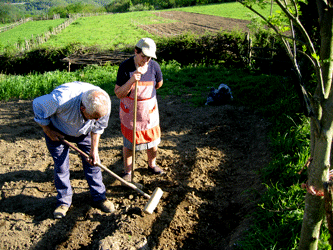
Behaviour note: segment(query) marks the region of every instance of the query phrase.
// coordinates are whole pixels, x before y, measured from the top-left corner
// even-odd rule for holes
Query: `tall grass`
[[[117,72],[115,67],[106,66],[102,67],[98,67],[93,65],[82,70],[73,72],[59,71],[47,72],[43,74],[32,73],[25,76],[17,75],[0,75],[0,100],[5,101],[12,99],[32,99],[38,96],[48,93],[58,86],[66,82],[79,81],[89,82],[101,87],[110,94],[112,94],[115,79]]]

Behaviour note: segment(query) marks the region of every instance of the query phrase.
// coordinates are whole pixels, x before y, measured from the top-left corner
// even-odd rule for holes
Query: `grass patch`
[[[24,43],[25,40],[28,40],[32,38],[47,32],[64,22],[65,19],[57,19],[55,20],[51,20],[33,21],[27,22],[13,28],[4,32],[0,32],[0,52],[2,52],[5,47],[13,46],[16,43]]]
[[[83,70],[76,71],[74,72],[58,71],[47,72],[43,74],[36,73],[32,73],[25,76],[19,75],[1,75],[0,80],[0,100],[5,101],[13,99],[33,99],[38,96],[46,94],[52,91],[56,87],[66,82],[79,81],[88,82],[101,87],[111,95],[113,95],[113,91],[117,72],[117,67],[112,67],[108,66],[100,67],[92,65],[84,68]]]
[[[229,3],[214,4],[199,6],[195,6],[179,8],[172,9],[172,10],[183,11],[202,14],[218,16],[223,17],[239,19],[246,20],[251,20],[255,16],[253,12],[248,9],[241,4],[237,2],[227,2]],[[265,16],[269,16],[271,9],[269,2],[263,10],[257,6],[254,7],[257,11]],[[273,4],[272,13],[280,9],[277,4]]]
[[[136,44],[137,41],[143,37],[150,37],[155,40],[159,37],[154,36],[140,28],[140,26],[165,22],[172,22],[164,19],[153,14],[153,12],[147,11],[135,12],[114,14],[99,16],[83,17],[78,19],[58,35],[53,37],[41,46],[46,48],[55,47],[65,47],[70,44],[77,43],[87,46],[97,46],[103,49],[120,49],[126,46]]]

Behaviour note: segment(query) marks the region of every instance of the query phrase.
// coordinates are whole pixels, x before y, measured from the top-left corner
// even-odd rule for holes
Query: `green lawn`
[[[59,25],[65,21],[65,19],[58,19],[54,20],[50,20],[34,21],[27,22],[7,31],[0,33],[0,53],[4,47],[12,45],[18,42],[23,42],[23,41],[44,33],[48,32],[50,29],[55,27]]]

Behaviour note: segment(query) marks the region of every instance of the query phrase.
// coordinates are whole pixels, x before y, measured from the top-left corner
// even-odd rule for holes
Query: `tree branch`
[[[294,24],[300,31],[305,41],[304,43],[310,53],[303,52],[311,61],[316,71],[316,75],[318,76],[318,81],[320,84],[320,91],[323,97],[325,94],[325,89],[322,75],[320,62],[317,58],[312,56],[317,54],[314,47],[310,37],[305,29],[301,23],[299,19],[299,14],[296,1],[295,0],[291,0],[292,7],[295,12],[295,15],[289,10],[287,1],[285,0],[274,0],[285,14],[289,20],[289,26],[291,30],[291,37],[287,37],[280,32],[277,27],[270,22],[267,18],[254,9],[250,5],[246,4],[244,0],[238,0],[238,2],[249,9],[257,15],[267,23],[269,27],[273,29],[275,33],[279,36],[286,50],[288,56],[291,60],[298,77],[300,85],[302,86],[302,77],[297,60],[297,52],[300,50],[297,50],[295,30],[294,29]],[[310,107],[310,115],[313,119],[319,132],[321,127],[319,121],[316,117],[312,107]],[[287,39],[292,39],[292,49],[290,44]],[[305,100],[307,103],[308,104],[307,100]]]
[[[283,3],[279,0],[275,0],[283,12],[287,15],[288,19],[293,21],[298,28],[306,42],[305,43],[309,51],[309,55],[313,55],[317,54],[311,39],[303,26],[300,21],[298,17],[298,13],[296,1],[292,0],[291,0],[294,6],[295,11],[297,15],[296,17],[291,13],[287,7],[287,5]],[[320,83],[322,95],[325,96],[325,89],[321,70],[321,66],[319,60],[315,58],[313,58],[315,63],[315,69],[317,73],[318,78],[318,82]]]

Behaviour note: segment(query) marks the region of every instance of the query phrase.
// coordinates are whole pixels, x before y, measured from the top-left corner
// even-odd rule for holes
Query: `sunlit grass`
[[[45,43],[40,46],[44,48],[62,48],[72,44],[80,44],[84,46],[95,46],[104,49],[111,49],[122,48],[126,46],[135,44],[141,37],[149,37],[156,40],[159,38],[141,28],[145,25],[175,22],[174,20],[163,18],[158,15],[159,11],[142,11],[138,12],[134,12],[113,14],[97,16],[83,17],[76,20],[59,34],[53,36]],[[36,36],[44,33],[52,27],[55,27],[65,20],[49,20],[28,22],[6,32],[0,33],[0,53],[3,48]],[[253,13],[238,2],[205,5],[164,10],[162,11],[184,11],[217,16],[249,20],[253,17]],[[270,11],[270,5],[267,5],[266,9],[262,10],[257,8],[263,14],[268,15]],[[274,11],[278,8],[274,5]]]
[[[27,22],[13,28],[4,32],[0,32],[0,52],[2,47],[10,46],[18,42],[23,42],[24,40],[28,40],[32,38],[47,32],[51,29],[59,25],[65,21],[65,19],[58,19],[54,20],[50,20],[32,21]]]
[[[214,4],[199,6],[187,7],[172,9],[174,10],[190,12],[217,16],[231,18],[247,20],[252,20],[250,19],[254,16],[253,12],[252,12],[241,4],[237,2],[230,2],[228,3]],[[258,7],[254,6],[254,8],[262,14],[266,16],[270,15],[271,9],[271,8],[270,4],[267,4],[265,9],[262,9]],[[272,13],[276,12],[275,11],[280,9],[275,3],[273,6]]]
[[[147,11],[142,12],[135,12],[97,16],[79,18],[74,22],[60,34],[51,38],[49,41],[42,45],[44,47],[62,47],[74,43],[79,43],[86,46],[97,46],[101,48],[109,48],[113,49],[135,44],[140,38],[148,36],[155,40],[157,37],[140,28],[140,26],[165,22],[171,22],[155,15],[153,12]]]

